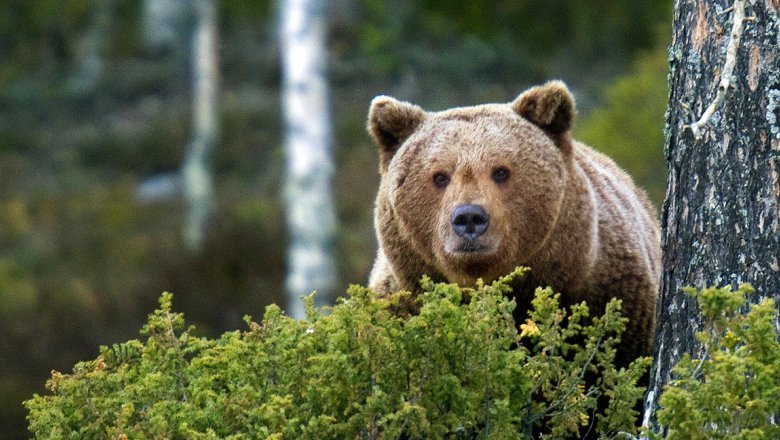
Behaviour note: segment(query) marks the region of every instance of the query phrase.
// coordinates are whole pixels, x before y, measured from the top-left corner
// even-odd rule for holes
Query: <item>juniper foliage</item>
[[[521,269],[491,284],[480,283],[474,289],[422,279],[422,293],[413,298],[409,291],[380,296],[366,287],[352,286],[346,298],[324,311],[315,309],[312,296],[307,297],[307,319],[293,321],[276,306],[269,306],[260,324],[245,317],[249,329],[225,333],[218,339],[201,338],[185,327],[183,315],[172,311],[172,294],[162,294],[160,304],[141,331],[142,338],[102,348],[97,359],[78,363],[71,374],[53,373],[47,384],[48,394],[27,400],[29,429],[37,438],[340,439],[455,438],[521,438],[535,432],[546,438],[562,438],[591,428],[607,439],[633,432],[637,415],[633,408],[644,390],[635,384],[650,362],[645,357],[619,371],[611,364],[624,324],[618,300],[610,302],[603,316],[591,318],[584,303],[565,310],[559,306],[559,296],[548,289],[538,289],[527,321],[518,329],[511,314],[516,304],[507,295],[511,281],[525,272]],[[402,313],[408,303],[416,301],[419,311],[412,314]]]
[[[773,299],[766,299],[748,307],[745,299],[755,291],[748,283],[733,291],[729,288],[684,289],[688,295],[697,299],[704,323],[703,329],[695,335],[701,346],[701,353],[696,358],[686,354],[673,370],[673,378],[665,388],[660,400],[658,418],[667,439],[780,439],[780,427],[776,421],[780,411],[780,340],[776,325],[778,321],[777,310]],[[658,434],[651,434],[650,438],[661,438]]]

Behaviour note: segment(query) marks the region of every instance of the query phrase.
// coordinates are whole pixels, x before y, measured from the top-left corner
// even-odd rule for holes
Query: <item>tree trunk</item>
[[[331,159],[331,134],[327,84],[325,75],[327,55],[325,41],[326,20],[325,16],[326,0],[287,0],[282,2],[281,36],[283,69],[283,106],[286,125],[286,183],[285,188],[286,216],[291,241],[288,253],[288,276],[286,282],[288,298],[287,311],[290,316],[297,318],[305,317],[301,296],[317,290],[320,302],[330,296],[335,285],[335,266],[331,253],[335,230],[335,216],[331,191],[332,164]]]
[[[778,18],[779,0],[735,1],[676,0],[674,8],[674,37],[670,53],[670,97],[666,123],[667,153],[670,174],[662,221],[663,227],[664,272],[661,283],[653,367],[645,407],[645,424],[657,429],[656,412],[662,388],[670,380],[670,371],[684,353],[701,353],[693,334],[700,328],[701,319],[695,302],[679,290],[685,286],[737,285],[749,281],[756,289],[756,297],[780,297],[780,124],[780,22]]]
[[[192,0],[144,0],[142,7],[141,34],[145,47],[154,55],[172,55],[182,57],[186,54],[187,29],[193,7]]]
[[[70,77],[68,85],[71,92],[80,95],[89,95],[95,92],[105,68],[105,58],[104,47],[109,39],[114,15],[114,0],[102,0],[97,2],[93,2],[91,8],[90,25],[80,39],[76,52],[76,72]]]
[[[217,29],[216,8],[213,0],[194,0],[195,26],[192,47],[193,91],[193,138],[186,156],[182,170],[183,189],[188,205],[188,211],[184,221],[183,234],[185,247],[196,252],[200,248],[204,238],[207,223],[213,204],[213,187],[209,160],[218,138],[218,115],[219,111],[218,94],[219,74],[217,48]]]

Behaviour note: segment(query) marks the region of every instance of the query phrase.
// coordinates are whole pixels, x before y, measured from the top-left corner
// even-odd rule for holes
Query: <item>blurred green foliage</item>
[[[778,313],[774,300],[766,299],[757,304],[751,304],[746,312],[746,297],[754,292],[750,285],[743,285],[733,292],[730,288],[687,289],[686,293],[697,299],[704,322],[702,330],[696,336],[703,350],[695,358],[686,353],[673,371],[673,378],[666,386],[660,399],[659,422],[668,433],[665,438],[693,440],[703,439],[780,439],[780,429],[775,418],[780,412],[780,336],[777,329]]]
[[[142,44],[142,1],[93,0],[7,0],[0,3],[0,360],[0,423],[7,438],[25,438],[23,399],[38,391],[51,369],[65,370],[78,360],[93,357],[95,347],[131,338],[162,289],[176,292],[178,305],[195,324],[200,335],[214,337],[241,324],[243,314],[260,315],[267,304],[282,303],[286,233],[278,197],[283,161],[276,26],[277,3],[266,0],[219,0],[222,135],[213,159],[217,202],[205,246],[198,253],[185,252],[179,237],[184,204],[178,196],[144,203],[135,196],[138,186],[152,176],[177,173],[190,135],[190,61],[153,53]],[[527,86],[555,77],[565,79],[577,95],[584,134],[592,110],[622,121],[616,128],[603,123],[602,135],[644,122],[633,142],[585,136],[595,147],[606,149],[650,188],[661,179],[641,177],[649,166],[632,165],[633,155],[650,157],[659,146],[653,136],[662,129],[655,107],[644,105],[625,111],[632,93],[653,94],[640,81],[612,99],[609,81],[622,75],[635,76],[629,65],[639,54],[662,52],[666,39],[656,39],[654,29],[671,21],[671,7],[666,1],[600,2],[598,9],[584,1],[423,1],[329,0],[329,63],[337,172],[334,179],[340,227],[335,247],[341,284],[366,280],[376,250],[372,222],[373,195],[378,183],[376,153],[365,133],[365,114],[372,95],[390,93],[434,110],[458,105],[509,101]],[[103,35],[96,52],[103,60],[103,72],[87,86],[80,77],[89,35]],[[665,72],[652,77],[647,66],[648,80],[663,81]]]
[[[77,364],[72,375],[54,372],[47,385],[50,394],[27,400],[31,432],[38,438],[295,438],[318,439],[372,438],[515,438],[537,432],[544,438],[565,438],[591,427],[604,438],[618,438],[618,433],[634,433],[637,414],[632,408],[644,391],[635,384],[650,364],[645,357],[618,371],[611,363],[625,322],[616,299],[607,306],[603,317],[590,318],[584,303],[564,311],[550,289],[538,289],[524,331],[519,336],[511,313],[516,304],[506,297],[511,281],[524,273],[522,269],[490,285],[469,289],[423,280],[418,313],[410,317],[398,312],[410,300],[408,291],[382,297],[358,285],[325,314],[315,309],[311,295],[307,302],[308,319],[297,321],[284,316],[278,307],[270,306],[259,324],[246,317],[249,330],[229,332],[214,340],[195,336],[184,328],[183,314],[171,312],[171,295],[166,293],[140,333],[146,338],[103,347],[97,359]],[[597,402],[609,396],[609,406],[596,416]],[[586,372],[600,378],[586,380]]]
[[[661,44],[651,52],[640,53],[627,75],[619,77],[604,89],[604,100],[602,105],[585,115],[576,128],[575,137],[595,147],[610,156],[633,177],[638,184],[645,189],[653,202],[660,207],[664,199],[667,173],[666,164],[663,153],[664,143],[663,125],[668,98],[667,73],[668,69],[666,45]]]
[[[615,61],[639,49],[648,49],[656,45],[655,30],[659,23],[669,20],[672,7],[667,2],[655,1],[628,4],[619,0],[601,1],[596,9],[592,3],[582,0],[544,0],[512,1],[464,0],[450,1],[438,0],[386,2],[379,0],[363,0],[362,4],[368,20],[360,26],[362,49],[379,59],[383,68],[400,74],[424,68],[427,76],[436,71],[449,72],[449,79],[473,86],[479,82],[507,80],[515,84],[519,82],[533,83],[545,80],[551,76],[564,77],[576,76],[580,85],[594,86],[593,82],[602,83],[603,75],[615,74],[622,67]],[[431,52],[447,56],[430,56]]]

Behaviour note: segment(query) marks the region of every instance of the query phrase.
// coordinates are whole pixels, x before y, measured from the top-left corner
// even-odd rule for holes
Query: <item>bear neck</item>
[[[535,255],[530,258],[529,265],[535,278],[543,285],[548,285],[559,291],[576,292],[586,290],[587,281],[597,258],[599,229],[595,192],[589,178],[579,163],[576,152],[572,151],[568,165],[565,188],[559,212],[547,238]],[[574,144],[570,146],[573,150],[577,148]]]

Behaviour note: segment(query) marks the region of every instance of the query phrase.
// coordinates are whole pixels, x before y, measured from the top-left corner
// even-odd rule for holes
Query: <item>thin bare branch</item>
[[[723,68],[715,99],[710,104],[699,119],[688,126],[697,140],[702,138],[701,128],[709,122],[712,116],[718,107],[724,101],[726,94],[731,87],[731,81],[736,60],[737,53],[745,19],[745,4],[744,0],[735,0],[733,7],[732,28],[729,41],[726,52],[726,59]]]

